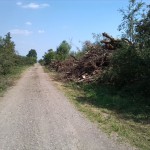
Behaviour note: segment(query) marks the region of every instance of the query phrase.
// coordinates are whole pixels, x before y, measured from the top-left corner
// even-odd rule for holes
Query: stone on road
[[[64,94],[55,87],[53,82],[48,75],[43,71],[42,67],[38,64],[27,70],[15,85],[6,92],[4,96],[0,98],[0,150],[118,150],[122,150],[133,149],[126,145],[122,145],[118,144],[111,139],[106,136],[106,134],[99,130],[96,125],[87,120],[81,113],[77,111],[64,95]]]

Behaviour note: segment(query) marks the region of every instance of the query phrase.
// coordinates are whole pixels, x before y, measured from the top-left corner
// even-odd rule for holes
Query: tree
[[[44,65],[44,60],[42,59],[41,58],[38,62],[42,65]]]
[[[70,44],[66,41],[65,40],[63,41],[62,42],[57,49],[56,53],[57,55],[57,59],[60,60],[65,60],[68,56],[71,48]]]
[[[140,45],[140,49],[147,48],[149,48],[150,44],[150,10],[148,10],[147,14],[139,21],[136,27],[137,37],[137,42],[141,43],[138,45]],[[146,7],[150,8],[150,4],[149,6]]]
[[[127,8],[127,10],[123,9],[118,10],[122,13],[123,17],[122,23],[119,25],[118,29],[119,31],[123,30],[124,31],[122,36],[128,39],[132,42],[135,42],[135,38],[136,32],[135,27],[138,22],[139,14],[140,16],[140,11],[142,8],[144,4],[143,2],[136,2],[136,0],[129,0],[129,4]]]
[[[129,44],[125,42],[122,41],[121,46],[118,48],[116,50],[113,54],[111,58],[111,65],[103,76],[104,77],[104,81],[112,83],[116,87],[124,88],[128,88],[130,92],[134,92],[140,94],[142,94],[142,96],[146,96],[150,95],[150,77],[149,79],[150,73],[150,47],[149,49],[150,43],[150,10],[148,11],[146,15],[142,16],[138,20],[134,18],[131,18],[135,15],[134,12],[138,13],[138,11],[141,5],[138,8],[137,4],[134,8],[133,5],[135,5],[135,1],[130,1],[129,9],[133,8],[132,9],[128,15],[126,15],[124,19],[128,19],[124,23],[124,21],[122,22],[129,26],[125,26],[127,30],[127,33],[126,33],[132,42],[134,44]]]
[[[26,65],[32,65],[36,60],[35,55],[36,57],[38,56],[34,54],[33,56],[34,56],[33,58],[31,57],[20,56],[15,50],[15,44],[12,40],[12,38],[10,34],[11,33],[7,33],[4,38],[2,37],[0,37],[0,76],[3,75],[11,74],[14,70],[15,67]],[[29,52],[28,56],[32,56],[31,54],[33,53]]]
[[[31,49],[27,55],[27,57],[33,57],[37,58],[37,54],[36,50],[32,49]]]
[[[45,53],[45,55],[43,57],[45,64],[46,65],[50,64],[52,61],[53,58],[54,60],[55,53],[52,48],[51,50],[50,48],[50,51],[49,49],[47,53]]]
[[[10,34],[10,32],[8,32],[5,36],[5,38],[3,40],[3,48],[6,52],[7,50],[7,53],[15,54],[15,45],[13,41],[11,41],[11,37],[12,38]]]
[[[10,33],[7,33],[5,36],[5,38],[2,38],[1,36],[0,41],[0,74],[3,74],[4,75],[11,72],[12,68],[15,64],[14,55],[15,57],[15,45],[13,41],[11,41],[11,38]]]
[[[27,57],[31,58],[34,62],[37,62],[37,54],[36,50],[32,49],[28,52]]]

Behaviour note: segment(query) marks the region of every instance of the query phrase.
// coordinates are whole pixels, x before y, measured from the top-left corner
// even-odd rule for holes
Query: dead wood
[[[87,47],[88,51],[81,57],[83,58],[77,59],[75,56],[71,55],[70,56],[68,59],[62,62],[58,61],[55,61],[50,64],[49,67],[52,68],[61,73],[61,76],[66,80],[78,82],[93,82],[101,77],[103,73],[110,65],[110,61],[114,51],[116,49],[119,47],[120,42],[125,41],[131,44],[129,40],[127,39],[116,39],[104,32],[102,35],[106,38],[100,42],[104,44],[101,46],[97,44],[92,44],[89,42],[85,43]]]

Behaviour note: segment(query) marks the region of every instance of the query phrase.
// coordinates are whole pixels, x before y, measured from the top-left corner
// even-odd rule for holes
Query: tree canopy
[[[26,56],[32,58],[34,62],[37,62],[37,54],[36,50],[32,49],[31,49]]]
[[[53,49],[49,49],[51,50],[48,50],[47,54],[46,52],[45,55],[43,57],[45,64],[45,65],[49,65],[47,64],[51,63],[55,56],[55,51],[54,53]]]
[[[28,57],[22,56],[18,54],[17,53],[15,49],[15,44],[12,40],[11,34],[9,33],[8,33],[4,36],[6,37],[0,37],[0,76],[2,75],[6,75],[12,72],[15,67],[19,66],[28,65],[33,65],[31,64],[35,63],[35,59],[34,58],[34,62],[32,57]],[[37,57],[37,55],[34,51],[33,56],[36,57]],[[30,53],[31,55],[33,51],[30,52],[28,56],[30,56]]]
[[[140,13],[140,9],[141,11],[142,7],[144,4],[143,2],[136,2],[136,0],[129,0],[129,4],[127,8],[128,9],[121,9],[119,10],[122,14],[123,17],[122,22],[119,26],[119,28],[118,26],[119,31],[123,31],[122,34],[123,32],[122,36],[128,39],[132,42],[136,41],[135,40],[135,35],[136,33],[135,28],[139,20]]]
[[[56,51],[57,57],[57,59],[61,60],[65,60],[69,54],[71,48],[70,44],[66,41],[65,40],[63,41],[62,42],[59,46]]]

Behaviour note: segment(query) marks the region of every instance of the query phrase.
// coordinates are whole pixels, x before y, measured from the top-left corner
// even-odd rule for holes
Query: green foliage
[[[83,57],[85,53],[85,51],[79,50],[78,50],[75,55],[76,58],[79,59]]]
[[[143,5],[145,4],[141,2],[136,2],[136,0],[129,0],[129,4],[127,8],[127,10],[123,9],[118,10],[122,13],[123,17],[122,23],[121,23],[118,28],[120,32],[121,30],[124,31],[122,36],[128,39],[132,42],[135,42],[135,36],[136,34],[135,27],[138,22],[138,19],[140,14],[140,10],[141,10]]]
[[[51,50],[48,50],[47,54],[46,52],[45,55],[43,56],[44,64],[47,65],[51,63],[55,56],[55,51],[54,53],[53,49],[49,49]]]
[[[97,121],[99,126],[103,129],[110,134],[112,133],[116,133],[120,136],[126,138],[131,143],[143,150],[149,150],[150,144],[149,140],[150,134],[149,117],[150,119],[150,105],[145,104],[142,96],[140,97],[136,97],[136,98],[129,95],[123,91],[111,86],[100,84],[95,83],[91,84],[87,84],[65,83],[64,87],[66,92],[66,93],[76,105],[78,109],[87,115],[87,117],[93,121]]]
[[[4,55],[0,55],[0,74],[6,75],[6,74],[11,72],[13,68],[11,67],[15,64],[14,63],[13,61],[9,61],[13,58],[11,57],[10,57],[7,55],[8,56]]]
[[[121,86],[125,84],[134,82],[135,79],[136,81],[139,76],[138,72],[140,63],[140,59],[137,53],[135,48],[133,46],[129,46],[125,44],[121,47],[123,48],[118,49],[114,54],[111,61],[112,65],[111,70],[111,77],[110,77],[112,81],[113,82],[117,85]]]
[[[78,51],[74,52],[73,52],[70,54],[74,56],[78,59],[81,59],[85,54],[86,52],[90,50],[89,46],[99,44],[98,40],[100,36],[95,34],[93,34],[93,37],[96,39],[94,43],[89,42],[91,41],[86,41],[82,43],[82,49],[80,50],[79,48]]]
[[[50,49],[44,54],[43,59],[42,59],[38,62],[45,65],[49,65],[52,61],[62,61],[64,60],[69,56],[71,47],[64,39],[55,52],[54,50],[53,52],[53,49]]]
[[[56,51],[56,59],[61,61],[66,59],[69,55],[69,53],[71,48],[70,44],[66,41],[65,40],[63,41],[62,42],[59,46]]]
[[[142,95],[146,97],[150,96],[150,78],[149,80],[150,72],[150,21],[150,11],[148,11],[146,15],[140,20],[136,19],[136,23],[132,28],[134,32],[130,34],[127,33],[131,31],[128,25],[126,32],[126,33],[133,44],[122,43],[121,47],[116,50],[111,59],[111,64],[108,69],[103,75],[103,82],[111,84],[116,86],[114,87],[118,87],[124,89],[133,96]],[[125,16],[125,19],[129,19],[128,21],[130,21],[129,16],[130,18],[134,17],[134,12],[138,14],[143,3],[135,3],[135,0],[131,0],[129,6],[130,10],[129,14]],[[130,25],[131,28],[131,24],[126,24]],[[130,23],[132,22],[127,22]]]
[[[31,49],[27,55],[27,57],[31,58],[31,62],[36,63],[37,61],[37,54],[36,50],[32,49]]]
[[[19,78],[18,77],[20,73],[25,67],[25,66],[32,65],[34,62],[35,64],[35,59],[31,57],[19,56],[21,55],[16,54],[15,49],[15,45],[13,41],[11,41],[11,38],[10,33],[7,33],[5,37],[5,38],[0,37],[0,94],[2,94],[2,93],[5,89],[13,84],[13,80],[17,78]]]
[[[5,37],[5,38],[0,37],[0,76],[3,75],[11,74],[13,71],[15,67],[19,66],[30,65],[36,62],[35,58],[29,57],[19,56],[21,55],[16,54],[15,48],[15,44],[14,43],[11,39],[10,33],[7,33]]]
[[[9,33],[7,34],[6,34],[5,38],[0,38],[0,74],[3,74],[4,75],[11,72],[12,68],[12,67],[14,64],[15,47],[14,41],[13,43],[11,40],[10,33]]]
[[[41,59],[37,62],[40,63],[42,65],[44,65],[44,59]]]
[[[5,52],[6,53],[9,55],[10,54],[15,54],[15,45],[13,41],[11,41],[11,38],[10,33],[7,33],[5,36],[5,38],[3,38],[3,49]]]
[[[140,49],[149,48],[150,44],[150,10],[149,10],[146,15],[145,15],[143,19],[142,19],[138,22],[136,27],[137,37],[136,39],[139,44],[140,48],[139,46]],[[146,7],[150,8],[150,4],[149,6]]]

